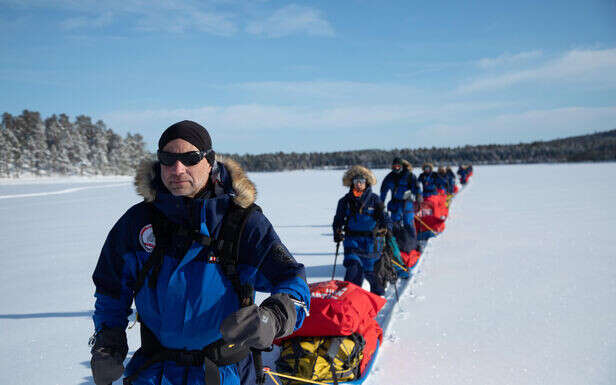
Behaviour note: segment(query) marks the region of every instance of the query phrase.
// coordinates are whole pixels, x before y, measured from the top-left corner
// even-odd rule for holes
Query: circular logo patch
[[[156,244],[155,236],[151,224],[148,224],[141,229],[139,235],[139,241],[141,245],[146,252],[151,253],[154,248]]]

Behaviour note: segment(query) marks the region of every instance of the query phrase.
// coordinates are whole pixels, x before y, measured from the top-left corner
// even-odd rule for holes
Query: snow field
[[[615,384],[616,380],[616,247],[612,229],[616,227],[616,163],[592,164],[491,166],[475,167],[475,176],[453,203],[445,232],[430,242],[413,283],[408,287],[395,311],[372,375],[365,384]],[[94,180],[0,181],[0,384],[92,384],[87,341],[92,332],[93,286],[90,278],[108,231],[128,207],[140,201],[129,179]],[[341,186],[342,170],[314,170],[277,173],[251,173],[259,193],[258,202],[291,252],[305,265],[310,282],[330,279],[334,252],[331,225],[337,201],[347,191]],[[137,328],[127,331],[132,353],[138,346],[139,334]],[[335,276],[343,278],[342,249]],[[387,170],[376,170],[378,187]]]

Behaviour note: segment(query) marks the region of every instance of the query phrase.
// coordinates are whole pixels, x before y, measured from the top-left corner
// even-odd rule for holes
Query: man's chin
[[[188,196],[192,194],[193,193],[192,189],[186,188],[173,188],[169,191],[175,196]]]

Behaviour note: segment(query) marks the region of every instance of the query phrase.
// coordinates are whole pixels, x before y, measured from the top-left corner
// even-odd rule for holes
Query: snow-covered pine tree
[[[61,174],[72,174],[75,170],[73,165],[69,157],[69,153],[71,145],[69,127],[61,125],[58,118],[55,114],[45,120],[47,144],[49,149],[53,172]]]
[[[14,120],[13,130],[15,137],[19,140],[21,157],[22,160],[21,165],[23,172],[39,175],[43,175],[49,173],[50,165],[50,154],[47,147],[46,140],[45,127],[38,112],[24,110],[21,115],[17,116]]]
[[[59,114],[59,122],[61,126],[68,128],[69,138],[69,149],[68,154],[73,170],[72,174],[85,175],[91,174],[91,163],[88,158],[89,147],[84,135],[80,132],[78,128],[70,122],[68,116],[64,114]]]
[[[84,136],[88,145],[88,158],[91,163],[91,172],[95,174],[105,174],[108,167],[107,150],[107,137],[105,133],[106,128],[103,122],[99,120],[96,124],[93,124],[90,117],[82,115],[76,117],[75,125],[77,128]]]

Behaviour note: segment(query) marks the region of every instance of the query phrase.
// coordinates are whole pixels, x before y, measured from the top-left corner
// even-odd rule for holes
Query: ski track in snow
[[[4,195],[0,195],[0,199],[23,198],[35,197],[39,197],[51,195],[57,195],[73,193],[86,190],[92,189],[111,188],[121,186],[125,186],[129,183],[114,183],[116,184],[101,185],[89,186],[70,188],[56,191],[52,191],[35,193],[20,194]]]
[[[508,384],[576,385],[581,384],[616,385],[616,243],[612,232],[616,225],[616,163],[591,164],[475,166],[475,176],[453,202],[445,233],[431,240],[410,283],[401,295],[385,333],[384,343],[365,385]],[[87,340],[92,333],[93,289],[91,278],[101,247],[111,227],[131,205],[141,201],[128,183],[116,183],[120,180],[91,182],[61,180],[55,185],[47,180],[45,187],[30,181],[0,186],[1,196],[19,196],[0,199],[0,256],[0,384],[30,385],[51,384],[93,385],[89,364],[90,355]],[[311,170],[276,173],[249,173],[259,189],[258,202],[284,242],[300,262],[305,264],[309,282],[331,279],[334,251],[331,224],[338,199],[347,191],[341,185],[342,170]],[[139,345],[139,333],[136,328],[127,331],[131,355]],[[343,279],[342,250],[337,260],[336,279]],[[375,170],[379,185],[388,170]]]

